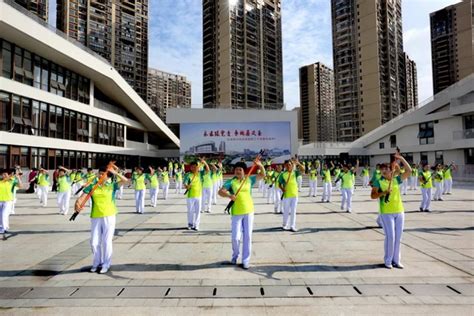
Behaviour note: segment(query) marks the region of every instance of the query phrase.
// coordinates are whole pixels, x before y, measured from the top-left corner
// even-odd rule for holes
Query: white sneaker
[[[109,268],[106,267],[102,267],[99,273],[102,274],[104,274],[108,272]]]
[[[396,264],[398,263],[394,263],[393,266],[394,267],[400,269],[404,269],[404,266],[400,263]]]
[[[97,272],[98,267],[91,267],[90,272],[93,273]]]

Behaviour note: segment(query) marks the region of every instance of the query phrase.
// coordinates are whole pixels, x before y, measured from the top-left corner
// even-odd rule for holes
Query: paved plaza
[[[340,194],[335,192],[332,203],[319,203],[320,197],[306,197],[308,188],[303,188],[298,207],[297,224],[299,231],[294,233],[281,230],[281,215],[273,214],[273,205],[267,204],[261,193],[254,190],[256,209],[251,267],[247,270],[228,264],[231,253],[229,216],[222,213],[227,201],[220,198],[210,214],[202,214],[200,232],[186,231],[186,207],[183,195],[171,194],[167,201],[160,199],[157,208],[147,207],[145,215],[135,214],[133,191],[126,188],[124,198],[120,200],[112,268],[106,275],[90,273],[91,255],[89,244],[90,220],[85,213],[72,222],[58,213],[54,193],[49,194],[48,207],[40,208],[35,195],[18,194],[16,213],[10,217],[11,234],[6,241],[0,241],[0,313],[40,315],[44,314],[73,315],[96,313],[137,315],[142,314],[242,314],[251,315],[382,314],[391,313],[473,315],[474,303],[474,186],[456,186],[453,195],[444,196],[445,201],[432,203],[432,213],[417,212],[421,197],[419,191],[410,191],[405,198],[406,219],[402,250],[403,270],[383,268],[383,232],[375,223],[378,206],[369,196],[369,189],[356,188],[352,215],[339,210]]]

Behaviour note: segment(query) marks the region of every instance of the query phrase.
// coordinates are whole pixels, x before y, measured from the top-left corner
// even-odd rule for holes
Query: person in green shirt
[[[323,193],[321,201],[322,202],[330,203],[332,191],[332,186],[331,169],[329,169],[327,163],[324,163],[322,167],[321,174],[321,176],[323,184]],[[332,162],[331,160],[331,164],[334,166]]]
[[[204,170],[200,171],[199,165],[198,161],[190,162],[190,172],[187,173],[184,178],[184,182],[186,190],[187,202],[187,213],[188,225],[187,229],[189,230],[194,229],[192,230],[199,231],[201,209],[204,174],[209,173],[210,169],[206,161],[203,158],[199,160],[204,167]]]
[[[430,206],[432,195],[432,177],[431,166],[427,163],[423,165],[423,170],[419,176],[419,179],[421,187],[422,195],[422,199],[420,207],[420,211],[423,212],[430,212]]]
[[[282,192],[278,184],[278,181],[279,177],[283,170],[283,166],[281,164],[277,164],[274,171],[272,179],[273,186],[272,188],[274,191],[273,195],[274,197],[274,212],[277,214],[282,214],[283,212],[283,204],[281,200],[282,194]]]
[[[72,182],[69,174],[72,172],[66,168],[60,165],[58,169],[59,169],[57,181],[57,203],[59,207],[59,214],[63,215],[67,215],[69,209],[71,194],[71,186]]]
[[[92,202],[92,206],[90,215],[91,219],[91,246],[93,257],[93,262],[90,271],[95,272],[101,267],[100,274],[107,273],[110,268],[113,249],[112,243],[114,235],[116,220],[117,208],[115,200],[115,195],[117,188],[125,183],[129,180],[123,176],[114,169],[108,169],[102,166],[99,170],[99,179],[97,179],[87,187],[83,191],[82,195],[89,194],[100,179],[106,175],[106,180],[101,184],[96,187],[91,196]],[[116,179],[111,179],[114,175]]]
[[[254,205],[252,197],[252,189],[257,180],[265,176],[265,169],[261,162],[257,160],[253,162],[258,166],[260,171],[257,175],[253,175],[247,178],[245,174],[246,164],[241,162],[235,164],[234,169],[234,177],[228,180],[219,191],[220,197],[228,198],[234,202],[230,212],[231,216],[232,256],[231,263],[236,265],[240,254],[240,244],[242,239],[242,266],[245,270],[249,268],[252,249],[252,236],[254,217]]]
[[[339,164],[334,167],[333,168],[333,175],[335,180],[337,180],[338,179],[340,174],[341,174],[341,168]],[[341,182],[339,181],[335,181],[335,189],[336,191],[340,191],[341,189]]]
[[[351,164],[345,164],[342,171],[337,178],[336,182],[341,182],[341,193],[342,197],[341,202],[341,210],[346,210],[346,212],[351,213],[352,211],[352,199],[354,187],[354,176],[357,172],[359,167],[359,162],[357,159],[355,168],[353,168]]]
[[[309,175],[308,173],[309,181],[309,190],[308,197],[316,197],[317,193],[317,182],[318,170],[315,168],[309,170]]]
[[[145,210],[145,200],[146,186],[145,182],[147,179],[146,173],[145,175],[143,171],[144,169],[141,167],[136,167],[136,172],[133,183],[135,194],[135,201],[136,213],[141,214],[143,214]]]
[[[157,199],[159,190],[159,177],[153,166],[148,166],[149,172],[145,176],[149,184],[150,204],[152,207],[156,207],[157,203]]]
[[[368,164],[365,164],[364,168],[362,170],[361,174],[363,182],[363,188],[367,188],[369,184],[370,176],[370,168]]]
[[[443,169],[444,175],[444,179],[443,188],[444,186],[443,194],[446,194],[451,195],[452,185],[453,184],[452,171],[456,171],[457,170],[457,166],[453,163],[455,162],[450,162],[452,163],[448,166],[445,166],[444,171]]]
[[[413,163],[411,167],[412,170],[410,176],[410,190],[417,190],[418,175],[419,173],[417,164]]]
[[[211,213],[211,210],[212,199],[213,181],[212,177],[213,173],[213,169],[216,167],[211,164],[207,166],[209,166],[209,170],[208,171],[204,171],[203,175],[202,192],[202,205],[201,212]]]
[[[163,169],[158,168],[161,185],[161,187],[163,191],[163,196],[164,200],[167,200],[168,199],[168,195],[170,182],[170,174],[167,168],[168,167],[163,167]]]
[[[46,207],[47,206],[48,194],[50,183],[50,178],[46,170],[42,168],[40,168],[39,173],[37,177],[37,190],[38,198],[40,199],[40,203],[42,207]]]
[[[5,234],[9,231],[9,217],[11,210],[13,206],[14,196],[14,190],[21,187],[21,179],[17,171],[13,169],[10,170],[6,169],[1,169],[0,172],[1,179],[0,180],[0,234],[2,234],[3,241],[7,239]]]
[[[298,231],[297,230],[296,225],[296,214],[298,199],[298,187],[297,178],[304,172],[304,168],[297,159],[294,159],[285,161],[285,171],[281,173],[278,179],[278,184],[283,194],[283,222],[282,226],[283,230],[290,230],[294,232]],[[294,169],[298,167],[298,170]]]
[[[73,179],[71,176],[72,186],[72,190],[74,193],[78,191],[84,184],[84,181],[85,175],[80,168],[75,172],[74,177]]]
[[[218,177],[219,171],[221,168],[222,167],[215,163],[212,163],[211,166],[211,177],[213,186],[212,188],[211,197],[211,201],[213,205],[216,205],[217,203],[217,197],[219,188]]]
[[[434,201],[443,201],[442,196],[443,189],[444,173],[444,169],[442,164],[438,164],[435,171],[434,176],[435,188],[435,192],[433,198]]]
[[[384,249],[384,266],[389,269],[393,267],[403,269],[404,267],[401,262],[401,242],[404,224],[404,209],[401,196],[400,187],[403,181],[408,178],[411,173],[411,168],[407,161],[400,154],[396,153],[394,158],[402,162],[406,172],[400,175],[399,164],[394,165],[395,170],[392,170],[390,165],[386,164],[381,164],[381,178],[374,183],[371,193],[371,199],[379,199],[379,210],[383,225],[382,226],[385,234]]]
[[[183,185],[183,171],[179,166],[178,164],[175,164],[176,166],[174,177],[175,181],[175,193],[177,194],[181,194]]]

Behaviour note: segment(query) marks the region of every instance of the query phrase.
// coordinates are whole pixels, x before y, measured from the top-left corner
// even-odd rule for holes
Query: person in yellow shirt
[[[145,200],[146,186],[145,181],[147,180],[147,176],[143,172],[144,169],[141,167],[137,167],[135,176],[133,182],[135,193],[135,201],[136,213],[143,214],[145,210]]]
[[[278,184],[283,193],[283,222],[282,226],[283,230],[290,230],[294,232],[298,231],[297,230],[296,225],[296,214],[298,199],[298,177],[302,175],[304,171],[304,166],[296,159],[284,161],[285,171],[281,173],[278,179]]]
[[[174,179],[175,177],[175,194],[180,194],[182,193],[183,181],[183,171],[179,166],[178,164],[175,164],[176,168],[175,169]]]
[[[411,175],[411,168],[408,162],[400,154],[395,153],[395,159],[401,161],[405,169],[404,173],[400,175],[400,168],[398,164],[394,165],[395,170],[392,170],[390,165],[386,164],[381,164],[380,170],[382,175],[380,179],[375,181],[372,186],[371,199],[379,199],[379,210],[382,222],[385,236],[384,247],[384,264],[387,269],[396,268],[403,269],[404,267],[401,262],[401,241],[404,224],[404,209],[400,192],[402,183]]]
[[[245,174],[246,164],[242,162],[236,163],[234,167],[234,177],[225,182],[223,186],[218,193],[222,197],[231,199],[234,203],[230,211],[231,217],[232,254],[231,263],[235,265],[240,255],[240,244],[242,239],[242,266],[245,270],[249,268],[252,249],[252,236],[254,217],[254,205],[252,197],[252,189],[257,180],[262,179],[265,175],[265,168],[259,160],[253,162],[259,167],[260,173],[251,176],[247,178]],[[237,195],[239,188],[240,190]]]
[[[157,173],[153,167],[149,165],[149,173],[146,174],[146,180],[148,180],[149,184],[150,204],[152,207],[156,207],[159,188],[159,177]]]
[[[46,207],[47,206],[48,194],[50,183],[50,178],[46,170],[42,168],[41,167],[38,175],[37,178],[37,190],[38,196],[40,200],[40,203],[42,207]]]
[[[430,206],[432,195],[432,177],[431,166],[428,164],[424,164],[423,167],[423,171],[420,173],[419,178],[422,194],[422,201],[420,207],[420,211],[423,212],[430,212]]]
[[[187,173],[184,178],[184,182],[186,190],[187,202],[187,215],[188,223],[187,230],[193,230],[198,231],[200,223],[200,217],[202,202],[202,191],[204,178],[204,174],[209,172],[210,170],[208,165],[204,159],[201,159],[200,161],[205,170],[200,171],[199,165],[198,161],[194,161],[190,163],[190,172]]]
[[[453,163],[455,162],[450,162],[452,163],[448,166],[445,166],[444,171],[444,179],[443,188],[444,186],[443,194],[446,194],[451,195],[452,185],[453,184],[452,171],[456,171],[457,170],[457,166]]]
[[[163,167],[163,169],[158,168],[159,175],[162,189],[163,191],[163,196],[164,200],[167,200],[168,199],[168,195],[170,182],[170,175],[169,171],[167,167]]]
[[[107,179],[94,190],[91,197],[92,201],[92,206],[90,215],[91,219],[91,247],[93,255],[93,263],[90,272],[96,272],[101,266],[100,273],[102,274],[107,273],[110,268],[113,250],[112,242],[114,234],[116,221],[117,207],[115,201],[115,194],[117,189],[129,180],[115,170],[109,170],[105,167],[99,168],[99,179],[107,173]],[[97,179],[83,190],[82,195],[88,194],[99,180]],[[115,176],[115,181],[111,178]]]
[[[65,168],[66,167],[59,166],[58,170],[59,170],[58,174],[57,183],[57,203],[59,207],[59,214],[63,215],[67,215],[69,208],[72,188],[71,187],[72,181],[70,177],[71,171]]]
[[[18,176],[18,171],[13,170],[2,169],[0,172],[1,179],[0,180],[0,234],[2,234],[3,241],[7,239],[5,234],[9,231],[9,217],[11,209],[13,205],[14,197],[14,190],[21,187],[21,179],[19,175]]]

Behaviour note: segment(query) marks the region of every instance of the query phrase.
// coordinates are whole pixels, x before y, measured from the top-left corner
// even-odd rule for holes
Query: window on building
[[[384,142],[380,142],[379,145],[379,149],[384,149],[385,147],[385,143]]]
[[[46,59],[42,59],[41,62],[41,89],[47,91],[49,90],[49,64],[47,60]]]
[[[1,58],[2,76],[9,79],[12,78],[12,45],[6,41],[2,41],[2,51]]]
[[[9,123],[11,104],[11,99],[10,94],[5,93],[1,92],[3,93],[0,93],[0,130],[2,131],[6,131],[10,129],[10,123]]]
[[[470,130],[471,133],[467,134],[473,136],[467,138],[473,138],[474,136],[474,115],[467,115],[463,117],[464,125],[464,130]]]
[[[34,56],[33,69],[33,86],[36,88],[41,88],[41,58],[38,56]]]
[[[390,147],[392,148],[396,148],[397,146],[396,135],[390,135]]]
[[[466,148],[468,149],[464,149],[465,157],[465,163],[469,165],[470,165],[474,164],[474,148]]]
[[[420,123],[419,126],[419,131],[418,136],[420,145],[433,144],[434,144],[434,122],[427,122],[425,123]]]
[[[42,136],[48,136],[48,119],[49,121],[48,112],[48,104],[45,103],[41,103],[40,108],[39,135]]]
[[[435,151],[435,164],[444,164],[443,151]]]
[[[0,145],[0,168],[5,168],[9,167],[8,164],[8,146],[4,145]]]
[[[40,124],[40,105],[38,101],[33,101],[32,112],[32,117],[31,119],[32,123],[32,127],[33,135],[39,135],[39,131],[38,131]]]
[[[420,152],[420,163],[428,163],[428,153],[426,152]]]

